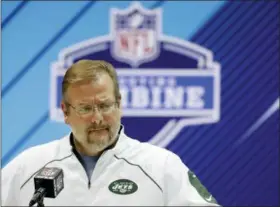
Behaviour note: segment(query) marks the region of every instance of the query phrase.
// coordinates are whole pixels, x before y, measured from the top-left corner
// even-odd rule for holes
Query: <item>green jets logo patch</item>
[[[116,194],[125,195],[131,194],[137,191],[138,187],[137,184],[130,180],[126,179],[118,179],[120,180],[113,181],[108,187],[110,191]]]
[[[206,201],[210,203],[218,204],[216,200],[202,184],[196,176],[192,171],[190,171],[188,172],[189,180],[191,184],[197,191],[202,198]]]

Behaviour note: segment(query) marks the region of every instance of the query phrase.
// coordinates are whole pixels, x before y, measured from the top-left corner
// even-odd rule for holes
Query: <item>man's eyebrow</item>
[[[76,103],[78,104],[76,105],[90,105],[94,104],[93,101],[81,101]],[[104,98],[106,99],[102,99],[97,102],[100,102],[102,104],[110,102],[112,100],[109,98]]]
[[[89,102],[84,101],[80,102],[77,102],[77,105],[92,105],[92,102]]]

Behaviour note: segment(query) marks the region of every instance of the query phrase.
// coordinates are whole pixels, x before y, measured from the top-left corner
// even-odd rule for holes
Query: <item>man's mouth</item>
[[[89,132],[101,131],[102,130],[107,130],[107,128],[105,126],[104,128],[92,129],[89,130]]]

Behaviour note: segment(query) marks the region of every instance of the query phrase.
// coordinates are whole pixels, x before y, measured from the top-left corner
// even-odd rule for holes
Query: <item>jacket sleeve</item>
[[[16,157],[15,159],[10,162],[3,168],[2,167],[1,182],[1,205],[4,206],[20,206],[20,182],[21,184],[20,178],[21,172],[20,161],[19,157]]]
[[[164,187],[164,191],[165,205],[168,206],[219,206],[216,201],[213,197],[200,182],[196,176],[189,170],[177,155],[172,153],[167,156],[167,159],[165,164]]]

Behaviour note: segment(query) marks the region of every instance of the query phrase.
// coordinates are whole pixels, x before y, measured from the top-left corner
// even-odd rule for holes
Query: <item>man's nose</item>
[[[100,124],[102,122],[103,118],[103,116],[101,112],[96,108],[95,109],[94,107],[93,112],[91,119],[92,124],[93,123]]]

